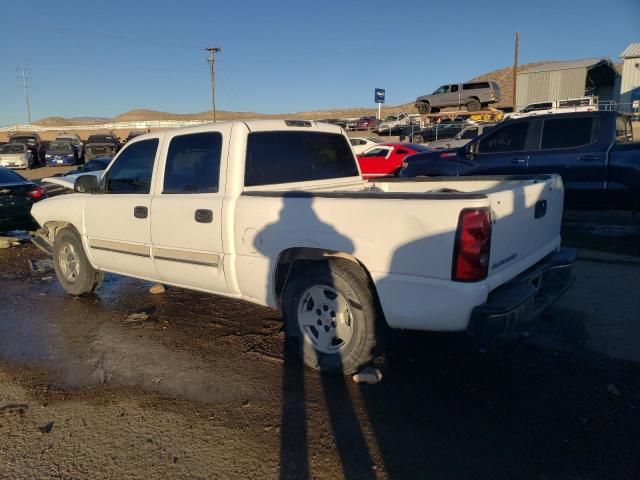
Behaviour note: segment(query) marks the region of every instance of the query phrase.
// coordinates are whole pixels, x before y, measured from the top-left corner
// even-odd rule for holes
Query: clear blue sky
[[[514,30],[521,32],[520,62],[609,56],[615,61],[628,43],[640,41],[640,0],[504,0],[443,2],[439,1],[244,1],[222,1],[186,0],[170,2],[132,0],[126,1],[3,0],[0,17],[0,125],[26,122],[26,113],[15,70],[22,62],[31,68],[33,88],[31,95],[33,120],[48,116],[112,116],[137,107],[184,113],[208,110],[210,103],[208,68],[202,47],[219,44],[224,50],[217,60],[218,109],[274,113],[338,107],[372,106],[373,87],[386,88],[388,104],[407,102],[443,83],[465,80],[512,63]]]

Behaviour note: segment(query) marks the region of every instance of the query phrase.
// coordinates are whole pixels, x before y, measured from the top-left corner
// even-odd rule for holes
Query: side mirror
[[[99,186],[97,177],[93,175],[82,175],[75,179],[74,186],[74,191],[80,193],[87,193],[92,194],[99,191]]]

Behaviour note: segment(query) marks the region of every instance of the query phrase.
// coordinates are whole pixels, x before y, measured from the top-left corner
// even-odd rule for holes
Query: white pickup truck
[[[75,193],[37,202],[31,212],[42,227],[34,242],[53,255],[57,277],[66,291],[75,295],[91,293],[101,285],[104,271],[245,300],[282,309],[287,333],[308,365],[326,372],[352,373],[373,359],[389,328],[440,331],[466,331],[479,336],[511,331],[550,304],[571,284],[572,251],[560,248],[560,226],[563,208],[563,186],[560,176],[449,178],[364,182],[346,136],[339,127],[307,121],[270,120],[218,123],[141,135],[128,143],[110,164],[100,180],[90,174],[76,178]]]

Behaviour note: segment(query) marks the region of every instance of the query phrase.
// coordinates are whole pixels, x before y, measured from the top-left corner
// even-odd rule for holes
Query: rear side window
[[[219,188],[219,175],[222,144],[222,135],[218,132],[204,132],[193,134],[175,136],[170,142],[165,169],[163,189],[163,194],[188,193],[208,193],[217,192]]]
[[[529,126],[529,122],[523,122],[519,123],[512,123],[492,132],[480,141],[478,147],[478,153],[495,153],[521,151],[525,149],[525,145]]]
[[[489,83],[487,82],[478,82],[476,83],[471,83],[463,84],[463,90],[471,90],[478,89],[489,88]]]
[[[358,176],[358,171],[350,145],[342,135],[316,132],[292,131],[272,131],[249,133],[245,174],[245,186],[253,186]]]
[[[593,142],[597,135],[597,122],[595,118],[591,117],[580,117],[576,118],[562,118],[545,120],[543,126],[541,146],[541,150],[564,148],[571,148],[589,144]]]
[[[106,174],[104,182],[104,191],[111,193],[127,193],[148,194],[150,190],[151,181],[155,157],[158,145],[158,139],[151,139],[130,144],[122,151]]]
[[[385,156],[388,154],[390,150],[385,148],[374,148],[370,150],[363,154],[364,157],[378,157]]]

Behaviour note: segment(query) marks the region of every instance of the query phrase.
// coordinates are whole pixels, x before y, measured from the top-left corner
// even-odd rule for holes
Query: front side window
[[[520,151],[524,150],[529,126],[529,122],[523,122],[521,123],[514,123],[505,126],[484,137],[478,144],[478,153],[496,153]]]
[[[104,191],[108,193],[127,193],[148,194],[150,191],[151,180],[156,153],[158,147],[159,139],[151,139],[130,144],[122,151],[115,161],[113,165],[106,174],[104,180]]]
[[[438,89],[433,93],[435,94],[440,94],[447,93],[449,90],[449,86],[447,85],[448,86],[443,86]]]
[[[458,91],[458,85],[452,85],[451,88],[451,92],[454,93]]]
[[[597,132],[597,123],[593,117],[579,117],[577,118],[564,118],[545,120],[543,126],[541,146],[541,150],[563,148],[571,148],[589,144],[596,138]]]
[[[219,188],[219,177],[222,142],[222,135],[217,132],[204,132],[193,134],[175,136],[170,143],[166,163],[164,177],[163,193],[208,193],[217,192]]]
[[[319,132],[297,131],[250,132],[248,139],[245,173],[245,186],[265,185],[341,178],[358,176],[359,172],[349,144],[343,135]]]

